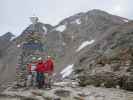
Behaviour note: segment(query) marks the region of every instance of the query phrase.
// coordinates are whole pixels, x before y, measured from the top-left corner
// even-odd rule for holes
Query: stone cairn
[[[21,46],[21,51],[22,51],[18,59],[18,66],[16,70],[16,74],[17,84],[19,86],[25,87],[26,86],[26,82],[28,73],[27,64],[30,63],[31,63],[33,57],[35,58],[34,60],[39,57],[45,58],[46,54],[46,50],[45,52],[46,49],[43,47],[46,47],[44,43],[42,41],[42,35],[39,33],[35,31],[37,30],[34,30],[26,32],[27,36],[25,40],[23,42]],[[33,24],[34,26],[37,23],[38,19],[37,17],[31,17],[31,21]]]

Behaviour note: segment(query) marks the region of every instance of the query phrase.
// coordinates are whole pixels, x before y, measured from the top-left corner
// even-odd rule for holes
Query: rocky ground
[[[103,11],[97,10],[93,10],[85,13],[80,13],[65,19],[55,26],[47,25],[49,24],[38,23],[34,26],[33,24],[29,25],[22,33],[21,35],[12,41],[6,36],[8,35],[10,36],[11,34],[4,35],[8,40],[8,42],[5,38],[1,37],[0,42],[0,50],[0,91],[4,91],[0,95],[0,100],[61,100],[121,100],[133,100],[133,93],[126,90],[133,90],[133,44],[132,46],[133,40],[133,21],[120,17],[109,14]],[[81,86],[85,86],[83,87],[76,86],[71,82],[66,82],[68,81],[56,83],[54,84],[53,89],[49,90],[44,89],[40,90],[31,88],[30,89],[24,88],[17,88],[11,85],[7,86],[6,84],[16,79],[16,66],[18,63],[19,57],[22,53],[21,46],[29,36],[30,31],[32,31],[40,35],[44,33],[44,26],[47,30],[47,35],[41,39],[44,44],[44,46],[49,55],[50,55],[54,58],[56,67],[55,70],[56,73],[60,73],[60,71],[70,65],[74,67],[74,72],[75,72]],[[94,41],[92,45],[90,41]],[[83,44],[87,42],[87,45]],[[100,87],[94,87],[92,86],[98,86]],[[3,84],[6,86],[1,86]],[[124,88],[125,90],[120,90]],[[100,86],[103,86],[101,89]],[[3,43],[5,44],[3,47]]]
[[[133,100],[133,92],[131,92],[123,90],[117,88],[113,88],[95,87],[93,86],[79,87],[77,83],[76,82],[66,81],[64,82],[60,82],[54,83],[54,85],[52,89],[50,90],[46,89],[28,88],[17,88],[9,86],[8,88],[3,91],[0,95],[0,100]]]

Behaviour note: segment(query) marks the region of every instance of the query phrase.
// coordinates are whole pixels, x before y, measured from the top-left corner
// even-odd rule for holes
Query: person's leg
[[[29,87],[31,86],[32,75],[30,73],[27,77],[27,79],[26,86]]]
[[[46,76],[44,72],[43,76],[44,74],[44,82],[43,80],[44,84],[45,85],[43,85],[45,89],[46,83],[45,84],[46,79]]]
[[[45,78],[44,73],[42,73],[42,84],[44,87],[44,82]]]
[[[37,87],[40,88],[40,74],[41,73],[37,72]]]
[[[36,72],[33,72],[33,86],[36,86]]]
[[[46,84],[46,88],[48,88],[48,73],[46,73],[45,82]]]
[[[39,88],[41,89],[43,85],[43,80],[42,82],[43,78],[42,73],[39,73]]]
[[[33,79],[34,75],[33,74],[35,73],[31,72],[31,86],[33,86]]]
[[[39,81],[40,85],[40,88],[42,88],[44,84],[44,74],[42,73],[40,73],[40,83]]]
[[[48,87],[51,88],[52,82],[51,84],[52,77],[53,76],[49,75],[48,80]]]
[[[38,88],[41,89],[41,81],[39,81],[38,84]]]

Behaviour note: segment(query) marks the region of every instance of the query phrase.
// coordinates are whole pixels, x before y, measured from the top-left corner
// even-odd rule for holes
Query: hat
[[[39,57],[38,60],[42,60],[42,57]]]
[[[32,57],[32,60],[36,60],[36,57]]]

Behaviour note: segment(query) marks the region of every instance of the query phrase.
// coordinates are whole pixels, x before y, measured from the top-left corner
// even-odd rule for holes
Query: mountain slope
[[[86,13],[80,13],[73,16],[67,18],[62,21],[56,26],[55,27],[52,32],[48,34],[52,36],[57,40],[55,35],[58,35],[59,41],[58,39],[58,43],[60,43],[60,45],[56,47],[59,49],[59,54],[61,54],[63,55],[62,60],[63,58],[62,62],[57,66],[61,66],[63,68],[70,64],[74,63],[75,59],[77,58],[77,54],[76,51],[82,43],[86,41],[97,40],[102,37],[103,33],[104,33],[108,30],[114,27],[124,24],[125,22],[123,19],[123,18],[109,14],[103,11],[97,10],[91,10],[93,11],[89,11]],[[50,42],[52,41],[47,41]],[[57,45],[56,43],[55,45]]]
[[[12,33],[8,32],[7,33],[0,37],[0,58],[4,56],[6,50],[12,42],[13,41],[11,41],[14,36]]]
[[[20,45],[19,46],[27,39],[29,33],[35,32],[35,33],[40,35],[42,36],[42,40],[44,40],[44,46],[45,44],[48,49],[49,53],[49,55],[52,55],[55,59],[55,65],[56,67],[54,71],[58,73],[67,66],[73,64],[77,61],[78,62],[77,64],[82,66],[86,63],[82,63],[79,61],[85,55],[86,59],[87,59],[91,58],[85,54],[89,55],[85,52],[89,50],[91,46],[98,43],[97,41],[102,40],[103,37],[108,36],[110,30],[114,29],[124,24],[126,27],[126,24],[128,20],[114,15],[112,15],[103,11],[97,10],[93,10],[85,13],[80,13],[67,18],[61,21],[58,25],[54,26],[52,26],[48,24],[44,24],[40,22],[39,22],[34,25],[32,24],[24,30],[20,36],[13,40],[13,43],[8,47],[7,52],[4,56],[0,62],[1,66],[0,67],[4,69],[2,71],[1,69],[0,77],[1,75],[0,79],[4,79],[5,81],[3,82],[7,82],[10,80],[14,80],[15,78],[15,69],[17,64],[18,58],[18,56],[22,53],[21,49],[16,46]],[[88,45],[84,44],[87,46],[82,46],[82,50],[78,50],[78,48],[84,43],[88,43]],[[47,31],[47,35],[43,36],[45,31],[46,29]],[[93,39],[94,41],[95,42],[90,45],[89,44]],[[11,73],[6,75],[4,74],[10,72],[11,68],[12,69]],[[84,47],[89,46],[86,48]]]
[[[81,79],[85,78],[86,81],[83,82],[82,80],[81,84],[84,85],[90,84],[94,84],[97,86],[101,86],[99,85],[103,84],[107,87],[114,87],[118,85],[122,88],[126,89],[131,90],[133,89],[132,85],[133,81],[132,82],[133,76],[132,78],[133,69],[132,71],[133,59],[133,54],[132,49],[133,51],[133,44],[132,46],[133,38],[132,40],[133,35],[133,31],[132,27],[133,25],[133,21],[126,23],[110,30],[98,41],[93,45],[90,47],[86,47],[84,51],[83,51],[79,54],[79,58],[77,62],[77,73],[80,73],[79,77]],[[82,73],[87,73],[85,74]]]

